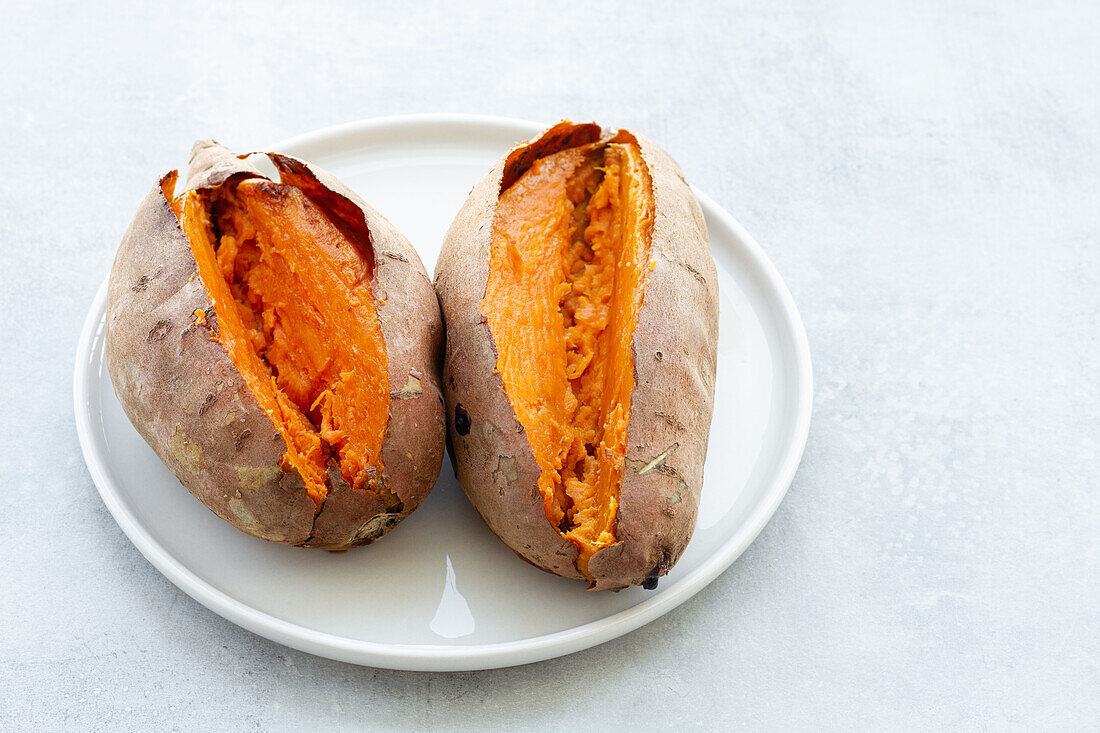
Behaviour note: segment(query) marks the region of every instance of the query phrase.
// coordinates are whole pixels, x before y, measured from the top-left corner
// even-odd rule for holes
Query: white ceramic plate
[[[244,628],[291,647],[335,659],[381,667],[421,670],[469,670],[529,663],[590,647],[631,631],[678,606],[725,570],[761,531],[788,489],[804,448],[811,410],[811,370],[806,336],[791,296],[769,260],[743,228],[707,196],[700,194],[719,274],[721,318],[716,402],[697,529],[687,552],[655,591],[585,592],[584,584],[543,573],[519,559],[489,531],[461,493],[447,461],[432,494],[423,506],[377,544],[340,554],[294,549],[250,538],[216,517],[182,487],[130,425],[115,397],[102,357],[106,283],[101,287],[87,317],[78,348],[74,382],[76,423],[87,466],[108,508],[129,538],[153,565],[194,599]],[[315,162],[343,180],[391,220],[414,243],[430,274],[446,229],[475,181],[509,148],[545,126],[512,119],[450,115],[375,119],[326,129],[288,140],[270,148]]]

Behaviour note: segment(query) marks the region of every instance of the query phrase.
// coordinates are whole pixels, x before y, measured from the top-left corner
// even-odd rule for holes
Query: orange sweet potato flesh
[[[299,188],[259,178],[231,179],[214,190],[189,191],[172,203],[193,252],[203,284],[211,296],[218,321],[216,335],[287,445],[282,468],[299,472],[310,496],[319,506],[331,488],[327,472],[332,459],[350,486],[377,492],[388,504],[399,501],[382,486],[381,448],[387,424],[390,397],[385,346],[371,288],[374,260]]]
[[[493,224],[488,283],[482,304],[498,353],[497,370],[541,470],[539,485],[547,520],[578,548],[577,568],[587,576],[587,562],[595,552],[616,542],[615,529],[634,379],[632,340],[644,294],[654,209],[649,173],[634,142],[611,142],[570,148],[539,159],[499,197]]]

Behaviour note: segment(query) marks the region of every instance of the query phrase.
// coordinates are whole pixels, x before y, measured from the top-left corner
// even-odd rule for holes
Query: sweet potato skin
[[[636,141],[652,178],[655,212],[646,289],[633,338],[635,383],[627,432],[627,450],[616,525],[617,543],[594,554],[588,563],[595,590],[645,584],[651,587],[683,554],[695,526],[713,404],[718,322],[717,277],[701,209],[677,164],[659,146],[643,137],[619,131],[604,133],[603,138]],[[563,122],[509,152],[474,187],[446,235],[434,276],[448,334],[443,379],[454,468],[460,484],[489,527],[522,558],[551,573],[583,580],[576,567],[577,549],[547,521],[537,483],[541,471],[495,368],[497,353],[487,321],[478,310],[487,284],[493,218],[500,193],[538,158],[601,138],[599,127]]]
[[[182,483],[213,512],[247,534],[288,545],[340,549],[366,544],[382,536],[421,503],[435,483],[442,459],[444,422],[439,374],[442,345],[442,324],[435,295],[424,268],[409,242],[382,216],[326,172],[287,156],[274,156],[277,167],[316,183],[342,200],[347,211],[360,212],[370,231],[376,264],[374,286],[377,310],[387,351],[389,379],[393,391],[382,454],[386,484],[403,501],[400,513],[390,513],[374,493],[350,488],[334,463],[329,466],[331,489],[319,508],[309,497],[298,473],[279,466],[287,446],[221,344],[212,338],[218,326],[212,302],[200,279],[192,252],[164,193],[165,183],[174,183],[175,173],[168,174],[146,197],[124,236],[113,265],[108,288],[105,356],[118,399],[136,429]],[[188,176],[188,189],[217,186],[232,176],[261,177],[257,168],[212,141],[199,141],[194,148]]]

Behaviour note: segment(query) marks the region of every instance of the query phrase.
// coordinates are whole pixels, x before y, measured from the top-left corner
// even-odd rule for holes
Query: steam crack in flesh
[[[595,552],[616,542],[615,529],[634,381],[631,342],[644,292],[653,216],[651,182],[637,146],[632,141],[593,144],[564,150],[537,160],[515,183],[501,194],[494,220],[488,284],[482,306],[498,349],[497,369],[541,470],[538,484],[548,522],[578,547],[577,568],[588,577],[587,562]]]
[[[220,326],[215,338],[221,342],[287,445],[282,468],[300,473],[309,495],[319,508],[332,487],[327,470],[333,460],[352,489],[376,492],[390,510],[400,510],[400,500],[384,487],[381,456],[390,399],[385,346],[371,289],[373,261],[300,188],[263,179],[250,178],[223,184],[216,189],[187,192],[172,203],[190,244],[203,282],[212,298]]]

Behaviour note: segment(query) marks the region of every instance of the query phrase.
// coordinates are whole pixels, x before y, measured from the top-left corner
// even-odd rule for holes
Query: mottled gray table
[[[552,730],[594,718],[593,729],[638,730],[670,724],[696,729],[1095,729],[1100,723],[1097,457],[1100,279],[1100,13],[1095,3],[768,3],[715,7],[678,3],[583,3],[554,10],[503,3],[296,4],[190,2],[183,8],[10,1],[0,7],[0,232],[5,282],[0,298],[1,382],[10,407],[1,423],[0,729],[331,730],[366,727]],[[181,164],[193,138],[211,135],[246,150],[322,126],[377,115],[432,111],[479,112],[551,121],[567,116],[633,127],[665,144],[697,185],[733,213],[767,249],[800,305],[814,353],[815,415],[803,464],[776,517],[734,566],[689,603],[637,632],[583,653],[526,667],[457,675],[400,673],[353,667],[289,650],[243,631],[197,604],[158,574],[123,536],[100,500],[79,455],[71,403],[72,362],[80,323],[134,208],[160,171]]]

